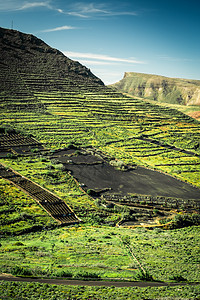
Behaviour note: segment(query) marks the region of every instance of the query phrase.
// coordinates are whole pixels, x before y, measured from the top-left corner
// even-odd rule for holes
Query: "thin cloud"
[[[74,5],[71,10],[67,12],[68,15],[77,16],[77,17],[86,18],[101,16],[108,16],[133,15],[135,16],[139,14],[135,11],[123,11],[120,9],[119,11],[115,11],[105,6],[105,4],[95,4],[93,3],[87,4],[78,3]]]
[[[136,60],[134,59],[128,59],[113,57],[107,55],[103,55],[99,54],[88,53],[72,52],[64,51],[63,53],[67,56],[73,58],[86,58],[91,60],[92,59],[103,61],[116,62],[130,63],[137,64],[145,64],[145,62]]]
[[[159,59],[167,61],[176,62],[185,62],[189,61],[189,62],[193,61],[192,59],[184,58],[171,57],[166,55],[162,55],[158,57],[160,58]]]
[[[50,0],[48,1],[30,1],[26,2],[22,0],[8,0],[0,2],[0,11],[25,11],[30,9],[45,8],[49,10],[53,10],[58,12],[60,13],[64,13],[64,12],[61,8],[57,8],[52,5]]]
[[[53,9],[52,8],[49,4],[48,2],[29,2],[25,4],[18,9],[20,10],[24,10],[34,8],[41,7],[45,7],[49,9]]]
[[[0,4],[0,11],[11,11],[18,10],[22,5],[23,1],[8,0],[6,1],[1,1]]]
[[[41,1],[37,0],[33,1],[30,0],[26,2],[22,0],[5,0],[4,2],[0,3],[0,11],[25,11],[30,9],[45,8],[51,10],[57,11],[59,13],[64,14],[69,16],[73,16],[81,18],[82,18],[105,17],[126,15],[133,15],[135,16],[139,14],[135,11],[123,11],[120,6],[115,10],[107,4],[93,3],[86,4],[84,3],[73,3],[69,8],[65,10],[61,7],[57,7],[55,6],[55,2],[51,0]]]
[[[53,29],[48,29],[40,31],[41,32],[53,32],[67,30],[71,30],[78,29],[76,27],[68,26],[60,26],[62,27],[51,28]]]
[[[101,61],[89,60],[81,59],[80,62],[85,65],[116,65],[119,63],[105,61]]]
[[[61,9],[56,9],[59,13],[63,13],[65,12]]]

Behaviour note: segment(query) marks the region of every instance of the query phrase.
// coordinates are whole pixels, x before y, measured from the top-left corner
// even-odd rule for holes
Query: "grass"
[[[200,286],[189,286],[165,287],[153,288],[155,287],[141,288],[136,287],[130,288],[100,287],[68,286],[58,286],[46,284],[32,283],[6,282],[0,282],[0,289],[2,297],[6,297],[6,299],[12,300],[21,298],[22,299],[42,299],[46,300],[55,299],[59,300],[68,299],[86,300],[90,299],[103,300],[110,299],[108,300],[121,299],[126,299],[130,300],[135,299],[159,299],[162,294],[162,298],[169,299],[189,299],[194,300],[198,298],[200,291]]]
[[[142,228],[132,230],[124,228],[111,228],[107,226],[94,226],[82,225],[82,226],[58,228],[53,230],[45,230],[41,232],[31,233],[21,236],[3,238],[1,242],[1,252],[0,256],[1,266],[1,272],[8,273],[12,273],[16,266],[27,269],[34,276],[61,276],[63,271],[72,274],[68,277],[78,278],[81,277],[87,277],[87,272],[93,277],[105,279],[107,278],[137,280],[140,273],[139,261],[143,268],[157,281],[170,281],[178,276],[182,276],[187,282],[199,282],[198,262],[199,238],[199,227],[195,226],[186,228],[170,230],[163,230],[159,229],[149,230]],[[136,261],[121,241],[129,235],[132,251],[137,259]]]
[[[3,159],[3,161],[7,166],[12,168],[19,172],[22,175],[32,180],[52,192],[56,195],[62,198],[75,212],[83,221],[85,216],[88,219],[91,213],[97,211],[98,215],[98,209],[95,204],[93,200],[85,193],[81,190],[77,182],[73,178],[73,177],[66,172],[60,171],[60,165],[54,163],[55,159],[51,159],[44,157],[42,158],[37,156],[30,159],[26,157],[21,157],[15,160],[9,159]],[[53,171],[49,169],[50,166],[54,168]]]
[[[0,179],[0,190],[1,194],[0,201],[0,208],[1,220],[0,224],[1,230],[1,234],[8,235],[12,235],[19,234],[40,229],[40,230],[44,227],[49,228],[56,225],[56,222],[51,218],[48,215],[34,200],[16,187],[12,185],[7,181],[3,179]]]

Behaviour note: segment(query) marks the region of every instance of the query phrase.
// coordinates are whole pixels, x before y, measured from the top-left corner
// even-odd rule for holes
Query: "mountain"
[[[148,74],[129,72],[125,72],[123,79],[116,83],[110,86],[115,88],[119,91],[130,95],[149,99],[154,100],[160,102],[165,102],[173,104],[190,105],[200,105],[200,80],[179,79],[175,78],[169,78],[167,77]]]
[[[76,77],[76,82],[80,81],[80,83],[95,84],[103,85],[103,82],[98,78],[87,68],[79,63],[68,58],[61,52],[56,49],[52,48],[44,42],[33,35],[27,34],[14,30],[0,28],[0,42],[1,60],[0,64],[1,74],[3,73],[15,75],[15,79],[23,85],[23,78],[24,74],[28,75],[34,72],[44,76],[44,84],[40,83],[40,89],[48,90],[51,89],[52,81],[54,86],[57,84],[54,80],[56,80],[67,78],[73,82]],[[1,79],[1,90],[5,89],[7,79],[2,76]]]

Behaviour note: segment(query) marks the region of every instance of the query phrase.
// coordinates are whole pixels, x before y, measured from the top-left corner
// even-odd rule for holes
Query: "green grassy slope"
[[[140,100],[123,96],[108,89],[101,91],[99,87],[95,88],[93,92],[88,92],[82,91],[80,87],[77,92],[58,91],[50,92],[34,92],[34,97],[46,108],[43,110],[32,110],[28,108],[18,111],[4,106],[0,119],[1,126],[6,127],[10,126],[33,136],[47,147],[54,149],[65,147],[70,143],[74,143],[84,146],[93,146],[98,148],[102,151],[127,163],[131,164],[135,163],[139,165],[157,169],[177,177],[198,186],[199,184],[199,156],[200,151],[199,138],[199,123],[193,119],[173,109],[159,106]],[[187,153],[182,152],[180,149],[189,151]],[[14,103],[15,109],[19,106]]]
[[[175,281],[199,282],[200,276],[198,269],[199,231],[199,227],[195,226],[186,228],[171,230],[164,230],[157,228],[150,230],[143,228],[138,228],[134,229],[103,226],[90,226],[85,225],[68,228],[58,228],[54,230],[45,230],[41,232],[31,233],[24,235],[4,238],[1,242],[0,267],[1,272],[19,275],[46,276],[76,278],[91,278],[114,279],[145,280],[145,273],[151,275],[155,281],[162,281],[166,282]],[[128,239],[129,241],[129,248],[123,243]]]

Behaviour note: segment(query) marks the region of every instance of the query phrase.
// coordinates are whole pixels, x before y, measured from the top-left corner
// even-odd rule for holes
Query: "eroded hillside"
[[[127,93],[133,96],[136,96],[146,98],[160,102],[165,102],[173,104],[190,105],[200,105],[200,80],[179,79],[147,74],[130,72],[126,72],[123,79],[116,83],[111,86],[115,88],[121,92]]]

